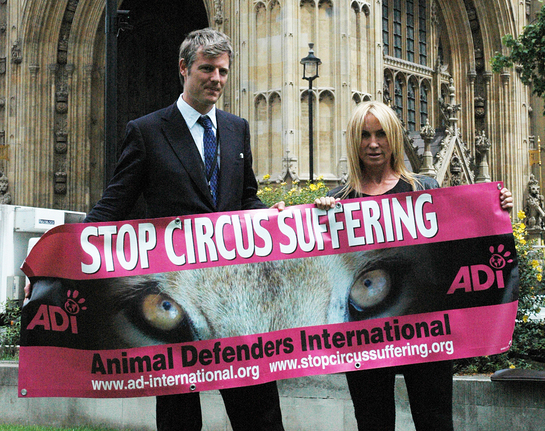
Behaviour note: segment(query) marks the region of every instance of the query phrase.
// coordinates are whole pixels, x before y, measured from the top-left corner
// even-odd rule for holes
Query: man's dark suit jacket
[[[220,170],[217,208],[214,206],[205,175],[204,163],[183,117],[175,103],[166,108],[129,122],[121,156],[112,179],[100,200],[86,217],[85,222],[117,221],[126,219],[140,196],[144,196],[147,218],[167,217],[224,211],[267,208],[256,196],[257,184],[252,167],[249,126],[247,121],[224,111],[216,110],[217,126],[217,137],[220,144]],[[283,431],[282,419],[276,381],[260,385],[220,390],[233,430],[259,429],[265,431]],[[157,397],[157,430],[198,430],[202,428],[201,410],[198,393],[190,393]]]
[[[256,196],[257,184],[252,167],[249,126],[247,120],[217,109],[217,137],[220,144],[220,170],[217,208],[213,203],[206,178],[202,159],[183,117],[175,103],[168,107],[129,122],[121,156],[112,179],[101,199],[86,217],[85,222],[117,221],[125,219],[134,206],[139,196],[143,194],[146,205],[146,218],[166,217],[215,212],[262,208],[267,208]]]

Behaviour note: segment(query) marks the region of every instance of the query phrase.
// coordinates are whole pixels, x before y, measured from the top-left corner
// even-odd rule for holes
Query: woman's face
[[[359,154],[360,159],[366,169],[370,169],[385,168],[391,162],[392,154],[392,150],[387,138],[386,134],[377,118],[372,114],[368,113],[365,118],[361,138]]]

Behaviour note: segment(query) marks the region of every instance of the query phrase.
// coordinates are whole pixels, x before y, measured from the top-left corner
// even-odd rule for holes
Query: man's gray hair
[[[233,54],[233,49],[229,37],[223,33],[212,28],[206,28],[204,29],[196,30],[188,34],[182,43],[179,50],[179,61],[183,59],[189,72],[196,58],[198,49],[202,47],[203,54],[210,57],[217,57],[227,52],[229,56],[229,64],[231,65]],[[183,87],[184,81],[183,76],[180,73],[180,79]]]

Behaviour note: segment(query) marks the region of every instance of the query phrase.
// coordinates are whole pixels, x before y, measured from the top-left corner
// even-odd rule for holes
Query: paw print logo
[[[74,315],[78,314],[81,310],[85,310],[88,308],[82,305],[85,301],[84,297],[78,299],[79,295],[79,291],[75,290],[74,291],[68,290],[67,295],[67,299],[64,305],[64,307],[67,313]]]
[[[512,259],[508,259],[512,252],[508,251],[503,252],[505,248],[503,244],[499,244],[497,252],[494,246],[491,246],[489,249],[492,255],[489,261],[490,266],[495,269],[501,269],[506,266],[506,263],[512,263],[513,261]]]

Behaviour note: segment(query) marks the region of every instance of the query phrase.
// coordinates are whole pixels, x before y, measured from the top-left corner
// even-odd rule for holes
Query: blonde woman
[[[347,131],[348,181],[346,185],[331,190],[326,197],[316,199],[315,204],[322,209],[332,208],[337,200],[414,191],[440,187],[435,179],[411,173],[405,166],[403,144],[403,127],[395,112],[385,104],[378,102],[367,102],[359,104],[349,121]],[[351,372],[346,374],[348,385],[353,402],[359,430],[386,431],[395,431],[395,405],[394,390],[396,374],[404,374],[414,423],[417,431],[441,430],[448,431],[453,429],[452,410],[452,361],[444,361]],[[500,193],[501,207],[509,211],[513,207],[511,192],[504,188]]]

